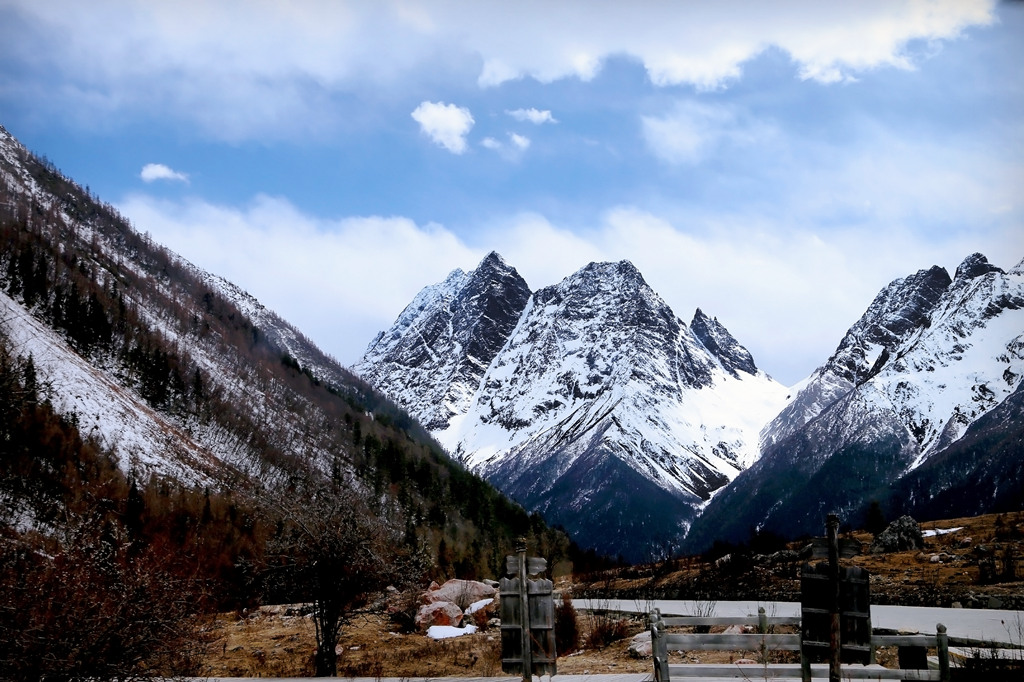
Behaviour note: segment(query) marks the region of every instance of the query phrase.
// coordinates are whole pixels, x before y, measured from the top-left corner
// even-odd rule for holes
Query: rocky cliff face
[[[464,397],[469,382],[454,382],[444,362],[419,364],[411,374],[400,365],[379,361],[381,338],[400,348],[417,332],[404,312],[394,327],[373,343],[357,368],[416,416],[427,415],[435,436],[468,465],[529,508],[568,528],[581,543],[614,554],[644,559],[655,547],[663,549],[675,545],[702,504],[756,458],[757,431],[781,406],[786,389],[756,368],[750,354],[716,321],[698,312],[691,327],[682,322],[651,288],[631,262],[592,263],[556,285],[539,290],[530,297],[515,323],[490,327],[492,335],[508,328],[506,336],[492,339],[488,348],[499,348],[477,380],[468,402],[447,401],[445,419],[436,419],[436,393],[450,394],[455,383]],[[429,320],[437,313],[425,299],[417,314]],[[452,336],[465,333],[455,325]]]
[[[936,266],[891,283],[878,294],[862,317],[850,328],[831,357],[804,382],[795,398],[766,426],[762,436],[762,446],[768,448],[799,430],[837,400],[878,372],[908,338],[922,329],[952,281],[945,269]]]
[[[951,280],[945,271],[935,267],[888,285],[846,335],[833,356],[811,376],[797,396],[762,432],[762,458],[707,507],[688,539],[695,549],[717,538],[744,540],[751,526],[788,535],[815,531],[829,510],[855,521],[871,499],[888,500],[893,508],[927,507],[929,499],[895,500],[889,497],[904,479],[917,481],[911,488],[946,495],[986,467],[990,453],[978,449],[957,455],[958,476],[949,477],[931,463],[920,473],[913,472],[932,461],[953,461],[946,452],[980,419],[1005,403],[1001,420],[986,420],[985,424],[1012,423],[1018,400],[1006,400],[1018,390],[1024,370],[1024,266],[1005,273],[977,253],[964,260]],[[988,425],[983,431],[989,442],[999,427]],[[944,487],[930,485],[937,476],[947,481]]]
[[[455,271],[442,283],[424,288],[401,314],[392,329],[378,335],[354,369],[368,381],[400,403],[431,431],[446,429],[452,417],[465,412],[483,374],[516,324],[531,292],[524,279],[497,254],[492,252],[471,272]]]

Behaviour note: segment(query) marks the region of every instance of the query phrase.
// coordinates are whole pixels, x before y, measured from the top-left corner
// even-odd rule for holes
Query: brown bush
[[[592,649],[603,648],[613,642],[624,639],[630,634],[627,621],[606,616],[599,616],[594,619],[590,632],[587,636],[585,646]]]
[[[572,604],[570,592],[562,592],[562,603],[555,608],[555,630],[556,648],[558,656],[563,656],[578,649],[580,641],[580,630],[576,611]]]

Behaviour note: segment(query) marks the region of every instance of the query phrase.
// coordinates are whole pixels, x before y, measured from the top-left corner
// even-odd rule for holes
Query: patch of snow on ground
[[[427,633],[428,637],[436,640],[452,638],[475,633],[477,629],[476,626],[468,625],[463,628],[452,626],[439,626],[435,625],[428,628]]]
[[[936,529],[926,530],[922,531],[922,537],[926,538],[941,535],[943,535],[959,531],[963,529],[963,527],[954,527],[956,528],[942,529]]]
[[[473,603],[466,609],[465,614],[472,614],[484,608],[493,602],[493,599],[483,599]]]

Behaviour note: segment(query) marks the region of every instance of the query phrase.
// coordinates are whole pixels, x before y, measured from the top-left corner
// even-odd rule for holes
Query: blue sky
[[[536,289],[556,282],[592,260],[631,260],[685,322],[698,306],[727,326],[769,374],[794,384],[824,361],[880,288],[893,279],[939,263],[951,271],[974,250],[1007,269],[1024,257],[1024,5],[980,0],[841,2],[407,2],[213,2],[0,0],[0,124],[172,249],[247,289],[344,363],[353,364],[376,332],[387,327],[422,286],[439,281],[453,268],[471,269],[490,249],[500,251]]]

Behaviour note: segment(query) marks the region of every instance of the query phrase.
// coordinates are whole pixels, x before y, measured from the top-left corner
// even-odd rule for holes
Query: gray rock
[[[652,644],[650,631],[646,631],[636,634],[632,639],[628,648],[628,653],[632,658],[643,659],[647,659],[652,657]]]
[[[923,549],[924,545],[922,533],[918,522],[907,514],[893,522],[883,531],[877,535],[871,545],[871,553],[881,553]]]
[[[493,598],[497,593],[497,589],[481,582],[468,580],[452,579],[441,586],[436,588],[432,585],[424,595],[422,601],[426,603],[441,602],[451,602],[457,604],[462,609],[466,609],[472,604],[481,600]]]

